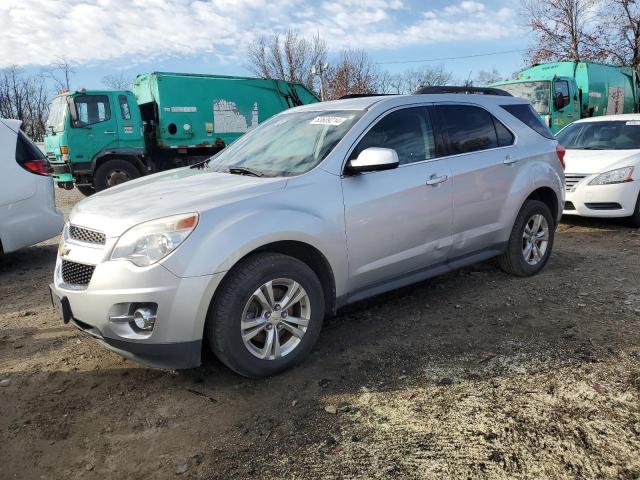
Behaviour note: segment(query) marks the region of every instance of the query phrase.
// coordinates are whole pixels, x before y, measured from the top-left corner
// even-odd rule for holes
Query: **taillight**
[[[53,171],[47,159],[36,159],[34,160],[28,160],[21,163],[20,164],[24,169],[32,173],[40,175],[49,175],[53,173]]]
[[[565,170],[566,167],[564,158],[566,153],[566,149],[561,145],[559,143],[556,147],[556,150],[557,156],[559,160],[563,170]]]

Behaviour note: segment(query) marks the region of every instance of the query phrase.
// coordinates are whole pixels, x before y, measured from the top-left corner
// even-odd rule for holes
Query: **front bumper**
[[[588,183],[595,175],[586,178],[566,193],[564,214],[591,217],[612,218],[627,217],[634,214],[640,192],[640,180],[618,184],[589,186]]]
[[[108,239],[105,248],[67,241],[62,249],[65,255],[57,259],[53,282],[51,286],[52,294],[67,301],[70,311],[69,318],[74,325],[93,337],[104,346],[126,357],[150,366],[164,368],[191,368],[199,365],[205,321],[212,295],[224,274],[219,274],[182,278],[175,275],[159,263],[142,269],[127,261],[106,261],[116,239]],[[151,331],[140,331],[134,324],[112,321],[111,318],[130,314],[140,304],[157,305],[155,325]],[[66,284],[62,276],[62,261],[96,266],[86,286]]]

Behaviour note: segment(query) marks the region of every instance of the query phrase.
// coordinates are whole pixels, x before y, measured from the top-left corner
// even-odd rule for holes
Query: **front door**
[[[354,158],[367,147],[393,148],[398,154],[400,166],[392,170],[345,176],[342,181],[345,206],[345,215],[349,265],[349,289],[356,294],[360,290],[376,289],[376,285],[419,272],[429,266],[445,263],[451,242],[452,202],[452,190],[451,173],[445,161],[436,158],[433,130],[426,107],[413,107],[394,111],[386,115],[364,135],[350,156]]]
[[[118,135],[116,119],[113,113],[108,94],[88,94],[74,96],[75,109],[77,114],[75,119],[71,119],[71,128],[68,133],[71,161],[75,163],[90,162],[95,154],[105,149],[118,147]]]

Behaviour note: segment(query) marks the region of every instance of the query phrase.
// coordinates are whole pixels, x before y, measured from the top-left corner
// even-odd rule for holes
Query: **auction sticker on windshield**
[[[640,126],[640,120],[635,120],[631,121],[627,121],[626,123],[626,126]]]
[[[341,125],[347,118],[343,117],[329,116],[318,116],[313,119],[309,124],[316,125]]]

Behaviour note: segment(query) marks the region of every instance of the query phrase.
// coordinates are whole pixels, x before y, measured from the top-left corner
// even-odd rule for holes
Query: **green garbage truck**
[[[581,118],[613,114],[638,112],[640,107],[640,82],[637,72],[632,67],[623,67],[591,62],[576,62],[566,61],[535,65],[518,73],[514,80],[495,83],[490,85],[508,91],[512,95],[528,99],[552,132],[556,133],[565,126]]]
[[[57,96],[51,104],[44,144],[46,153],[52,167],[54,180],[62,188],[71,189],[74,185],[86,195],[150,173],[193,164],[206,159],[270,117],[288,108],[320,101],[315,94],[299,83],[243,77],[155,72],[141,75],[135,79],[132,91],[116,90],[80,90],[64,92]]]

